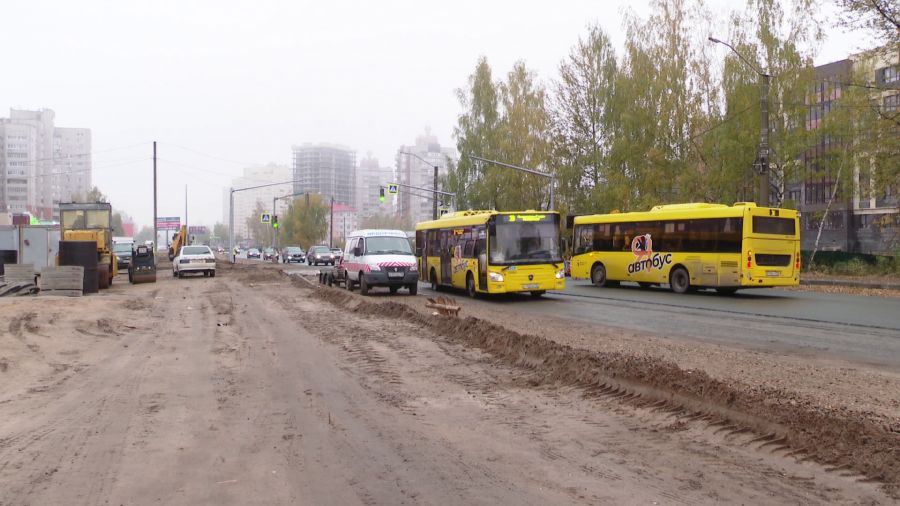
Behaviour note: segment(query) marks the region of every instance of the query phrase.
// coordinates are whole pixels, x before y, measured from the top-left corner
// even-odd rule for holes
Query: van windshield
[[[114,243],[114,249],[115,253],[123,254],[128,253],[129,255],[132,251],[132,243]]]
[[[400,237],[380,236],[382,237],[367,237],[365,240],[366,250],[366,254],[389,254],[412,255],[412,251],[409,242],[406,238]]]

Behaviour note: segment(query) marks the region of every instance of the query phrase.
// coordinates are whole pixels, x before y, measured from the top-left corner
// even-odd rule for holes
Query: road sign
[[[388,187],[388,192],[391,194],[397,194],[398,192],[398,185],[396,184],[389,184]]]
[[[260,222],[264,224],[269,224],[271,221],[271,214],[269,213],[262,213],[260,216]]]
[[[449,208],[440,208],[439,213],[440,216],[443,216],[449,213]]]

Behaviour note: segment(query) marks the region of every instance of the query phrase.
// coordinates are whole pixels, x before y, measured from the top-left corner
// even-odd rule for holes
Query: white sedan
[[[216,261],[212,251],[208,246],[197,245],[182,247],[178,255],[173,261],[173,276],[180,278],[189,273],[195,273],[202,272],[204,276],[215,277],[216,267]]]

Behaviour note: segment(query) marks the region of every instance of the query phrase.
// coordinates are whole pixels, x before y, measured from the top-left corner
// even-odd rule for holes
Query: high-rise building
[[[350,206],[356,203],[357,178],[356,159],[356,152],[349,148],[343,146],[330,144],[307,144],[292,146],[293,156],[293,166],[294,192],[299,193],[307,192],[321,194],[326,202],[333,197],[335,202]]]
[[[245,168],[241,177],[233,179],[231,188],[237,189],[283,182],[284,184],[236,192],[234,194],[234,236],[245,239],[249,238],[247,219],[258,219],[255,212],[258,203],[267,213],[272,211],[273,198],[292,195],[291,174],[291,169],[284,165],[270,163],[266,165]],[[230,189],[226,189],[223,194],[223,223],[227,225],[229,221],[229,209]],[[283,214],[290,203],[290,198],[276,199],[276,214]]]
[[[359,166],[357,170],[357,201],[356,208],[361,219],[377,214],[394,214],[394,199],[392,195],[386,194],[385,202],[381,203],[379,199],[380,189],[387,183],[396,181],[393,167],[380,167],[378,159],[368,155],[359,161]]]
[[[456,152],[454,148],[441,147],[436,137],[426,128],[426,133],[416,138],[415,145],[399,147],[396,158],[398,182],[411,186],[428,189],[434,189],[434,167],[438,167],[438,174],[439,178],[447,175],[448,161],[456,159]],[[401,188],[398,199],[399,213],[404,219],[409,220],[413,223],[433,219],[433,203],[432,194],[425,190]],[[449,201],[443,202],[449,206]]]
[[[58,205],[60,201],[69,201],[75,193],[85,194],[91,187],[91,133],[89,129],[71,128],[59,128],[54,125],[55,113],[49,109],[34,111],[11,109],[9,118],[0,118],[0,209],[18,213],[27,211],[41,219],[58,219]]]

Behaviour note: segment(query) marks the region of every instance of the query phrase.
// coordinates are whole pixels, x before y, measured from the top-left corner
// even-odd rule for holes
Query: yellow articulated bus
[[[529,292],[534,296],[540,296],[548,290],[559,290],[565,287],[564,263],[560,251],[560,217],[557,212],[545,211],[500,212],[495,211],[462,211],[444,215],[441,219],[419,223],[416,227],[416,254],[419,265],[420,279],[430,282],[433,290],[443,287],[463,288],[471,298],[481,294]]]
[[[597,286],[614,286],[623,281],[637,282],[641,287],[668,284],[673,292],[682,293],[701,288],[714,288],[721,293],[731,294],[742,288],[799,285],[800,257],[799,216],[796,210],[757,207],[754,203],[737,203],[733,206],[718,204],[691,203],[656,206],[648,212],[577,216],[574,220],[574,247],[571,270],[573,279],[589,279]]]

